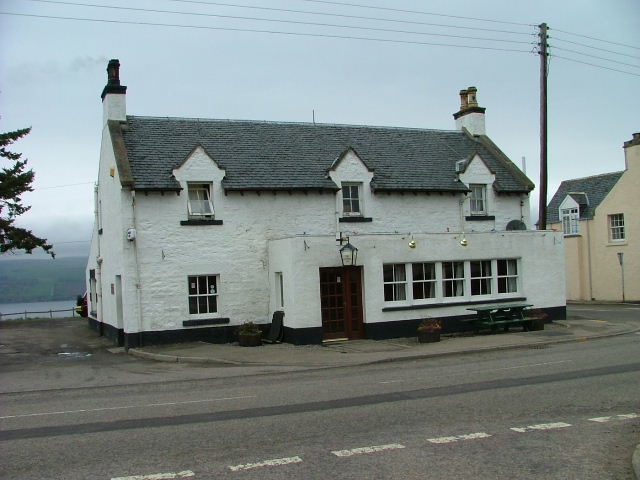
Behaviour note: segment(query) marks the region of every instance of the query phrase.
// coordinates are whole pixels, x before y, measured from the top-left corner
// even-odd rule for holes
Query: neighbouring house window
[[[361,184],[343,183],[342,186],[343,211],[343,215],[348,216],[357,216],[362,215],[361,194]]]
[[[397,301],[406,300],[406,270],[404,264],[388,264],[383,266],[384,297],[386,301]]]
[[[202,275],[198,276],[188,276],[188,290],[189,314],[217,313],[217,303],[218,291],[217,287],[218,279],[217,275]]]
[[[436,267],[435,263],[412,263],[413,293],[413,299],[424,299],[435,298],[436,294]]]
[[[487,212],[486,207],[486,185],[477,185],[471,184],[470,187],[471,192],[470,197],[470,211],[471,215],[486,215]]]
[[[571,208],[561,209],[560,214],[561,220],[562,218],[563,231],[565,235],[575,235],[579,234],[579,217],[578,208]]]
[[[453,262],[442,262],[442,275],[443,279],[442,283],[443,287],[443,297],[449,297],[464,296],[464,262],[458,261]]]
[[[211,185],[204,183],[190,183],[188,186],[188,210],[189,216],[194,218],[213,217],[214,213],[213,206],[211,199]]]
[[[498,293],[513,293],[518,291],[518,280],[517,259],[501,259],[497,261],[497,269]]]
[[[492,290],[491,285],[492,277],[491,260],[482,260],[480,261],[470,261],[471,291],[471,295],[483,295],[490,294]]]
[[[277,308],[284,308],[284,301],[283,280],[283,276],[282,272],[275,272],[276,290],[276,294]]]
[[[625,240],[624,214],[620,213],[621,214],[613,214],[608,216],[609,222],[609,233],[610,241],[621,241]]]

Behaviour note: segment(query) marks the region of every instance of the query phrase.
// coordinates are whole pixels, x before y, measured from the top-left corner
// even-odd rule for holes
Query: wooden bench
[[[476,311],[476,318],[462,320],[465,322],[472,323],[474,331],[477,335],[481,327],[490,328],[494,333],[500,325],[508,332],[511,325],[522,325],[525,332],[530,329],[532,320],[524,317],[524,310],[528,307],[532,306],[531,304],[517,303],[510,303],[508,304],[482,305],[475,307],[468,308],[467,310]]]

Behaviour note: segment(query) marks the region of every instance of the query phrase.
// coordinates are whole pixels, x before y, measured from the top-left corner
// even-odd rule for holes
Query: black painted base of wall
[[[236,330],[238,326],[221,326],[158,331],[151,331],[136,333],[127,333],[108,324],[102,323],[88,317],[88,327],[113,341],[115,345],[131,348],[153,345],[201,341],[216,344],[229,343],[237,340]],[[365,338],[377,340],[415,336],[422,318],[365,324]],[[299,345],[322,343],[323,333],[321,327],[301,328],[293,328],[284,326],[284,342]],[[461,332],[470,330],[470,325],[461,320],[473,318],[474,314],[469,315],[453,316],[441,318],[443,334]],[[566,319],[566,306],[559,306],[539,309],[548,315],[545,321]],[[269,324],[259,325],[265,333],[270,328]]]

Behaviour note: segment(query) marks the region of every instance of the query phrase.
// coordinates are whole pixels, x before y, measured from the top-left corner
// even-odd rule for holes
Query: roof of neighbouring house
[[[225,173],[223,184],[224,190],[337,190],[338,186],[329,177],[328,170],[346,149],[353,148],[374,173],[371,185],[374,191],[467,191],[467,187],[456,179],[455,162],[478,153],[496,176],[494,187],[498,192],[528,192],[533,189],[533,183],[485,136],[472,136],[462,131],[299,123],[127,116],[127,123],[118,124],[125,150],[120,163],[128,167],[131,174],[131,187],[140,190],[177,190],[181,187],[172,175],[172,170],[181,164],[197,145],[201,145]],[[110,126],[115,127],[117,122],[110,121]]]
[[[617,182],[624,172],[620,171],[588,177],[566,180],[562,182],[548,205],[547,212],[547,223],[556,223],[560,221],[559,216],[559,207],[567,196],[571,196],[580,206],[580,219],[586,219],[593,218],[596,209]]]

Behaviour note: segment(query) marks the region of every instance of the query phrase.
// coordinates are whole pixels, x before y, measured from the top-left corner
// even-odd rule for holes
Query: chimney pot
[[[460,111],[465,110],[467,107],[468,106],[467,101],[467,90],[460,90],[459,95],[460,93],[460,103],[461,101]]]
[[[472,86],[467,89],[467,106],[470,107],[477,107],[478,105],[477,99],[476,96],[477,92],[477,88],[473,86]]]
[[[107,70],[108,76],[108,80],[107,85],[120,85],[119,72],[120,64],[118,59],[111,59],[108,63]]]

